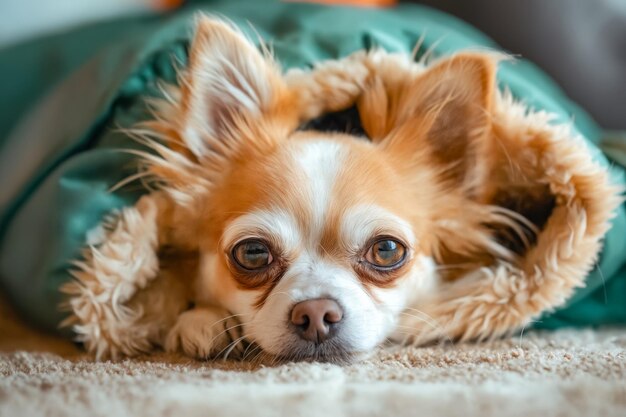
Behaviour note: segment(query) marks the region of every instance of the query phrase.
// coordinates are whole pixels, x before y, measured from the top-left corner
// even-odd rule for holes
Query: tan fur
[[[76,280],[65,287],[73,315],[69,322],[89,350],[99,357],[135,354],[165,343],[163,337],[198,289],[191,287],[190,278],[198,269],[195,259],[199,250],[223,251],[221,238],[227,224],[238,215],[269,206],[288,207],[306,231],[310,211],[298,194],[299,172],[287,162],[290,147],[315,139],[315,133],[293,133],[298,123],[357,103],[363,125],[373,142],[360,142],[343,135],[326,135],[325,139],[348,144],[348,161],[338,175],[320,246],[320,255],[340,264],[349,264],[338,231],[343,210],[356,202],[375,203],[409,222],[420,243],[415,253],[434,257],[442,270],[456,268],[456,274],[416,307],[424,317],[402,315],[398,337],[419,344],[441,339],[485,339],[518,329],[543,312],[561,305],[584,280],[594,263],[615,207],[619,204],[618,190],[609,183],[608,175],[593,160],[581,139],[573,136],[566,126],[553,126],[548,115],[531,112],[495,87],[496,57],[478,53],[463,53],[426,67],[405,56],[378,50],[320,64],[309,72],[294,69],[283,76],[271,57],[256,57],[250,46],[227,24],[201,18],[191,50],[189,69],[181,75],[181,89],[170,88],[170,101],[159,103],[159,119],[144,124],[139,130],[159,156],[142,153],[148,172],[160,190],[142,198],[136,206],[124,209],[101,243],[88,249],[84,262],[77,263]],[[228,102],[215,102],[201,93],[214,84],[209,56],[236,62],[243,56],[255,57],[236,66],[249,74],[228,73],[228,86],[244,91],[247,108],[230,109]],[[537,225],[498,204],[507,199],[517,208],[527,197],[539,205],[546,205],[547,218]],[[210,290],[213,297],[228,298],[240,288],[224,256],[218,260],[221,279]],[[514,234],[526,247],[513,250],[496,240],[496,231]],[[383,285],[393,286],[403,271]],[[242,78],[255,80],[242,88]],[[188,320],[201,320],[201,310]],[[163,268],[163,259],[169,259],[170,269]],[[205,127],[204,114],[214,122]],[[370,285],[378,285],[375,280],[363,279]]]

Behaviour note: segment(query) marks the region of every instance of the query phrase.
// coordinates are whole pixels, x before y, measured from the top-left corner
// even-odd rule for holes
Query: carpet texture
[[[626,416],[626,330],[531,332],[509,339],[478,345],[437,346],[422,348],[385,347],[367,360],[346,367],[324,364],[285,364],[275,367],[219,361],[199,362],[182,357],[163,354],[117,362],[94,362],[70,343],[39,334],[18,322],[11,311],[4,304],[0,310],[0,417],[71,416],[190,416],[349,416],[529,416],[536,415],[581,416]]]

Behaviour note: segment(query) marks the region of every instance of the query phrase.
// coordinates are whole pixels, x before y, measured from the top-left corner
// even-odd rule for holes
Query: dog
[[[136,129],[153,152],[136,152],[146,164],[145,172],[160,189],[139,200],[138,210],[155,225],[136,228],[134,245],[145,265],[132,271],[142,289],[149,284],[139,275],[155,276],[167,251],[190,254],[188,268],[179,260],[174,270],[173,287],[158,298],[144,300],[145,314],[160,317],[162,325],[145,338],[171,351],[202,359],[236,351],[246,357],[250,345],[277,359],[347,362],[368,354],[386,340],[405,341],[420,338],[416,323],[443,326],[419,308],[434,299],[444,284],[495,260],[515,260],[514,240],[526,242],[534,226],[520,215],[491,203],[494,192],[487,179],[493,167],[495,142],[491,130],[491,111],[496,91],[497,56],[491,53],[460,53],[427,66],[415,64],[410,57],[380,51],[358,52],[342,60],[323,64],[309,72],[295,69],[283,74],[265,47],[260,51],[232,25],[206,16],[199,19],[189,53],[189,65],[181,74],[180,87],[172,87],[156,107],[157,117]],[[346,133],[298,129],[306,120],[355,105],[366,136]],[[113,348],[127,354],[149,349],[135,341],[120,343],[109,326],[106,346],[89,347],[100,354]],[[462,338],[467,328],[457,324],[450,338]],[[115,295],[124,301],[131,298],[131,290],[120,289]],[[484,334],[502,332],[496,325]]]

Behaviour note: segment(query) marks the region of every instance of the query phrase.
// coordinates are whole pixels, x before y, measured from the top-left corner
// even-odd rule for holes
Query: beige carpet
[[[164,355],[112,363],[94,363],[70,344],[35,332],[18,323],[6,306],[2,304],[0,311],[0,417],[71,416],[174,416],[178,417],[261,416],[481,416],[626,416],[626,329],[547,333],[527,333],[523,336],[483,345],[440,346],[417,349],[392,347],[383,349],[370,359],[347,367],[321,364],[288,364],[277,367],[243,365],[231,362],[206,363]]]

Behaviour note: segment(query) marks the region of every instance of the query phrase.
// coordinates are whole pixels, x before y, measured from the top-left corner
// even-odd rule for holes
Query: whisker
[[[136,180],[139,180],[145,177],[152,175],[151,173],[147,171],[143,171],[129,176],[121,180],[108,189],[109,194],[110,193],[114,192],[128,184]]]
[[[260,345],[256,344],[255,346],[256,341],[256,339],[255,339],[251,341],[250,341],[248,345],[242,354],[242,359],[240,360],[244,361],[246,358],[248,354],[248,349],[249,351],[250,347],[254,345],[255,347],[251,350],[250,349],[250,353],[256,351],[256,349],[260,348]]]
[[[232,314],[232,315],[225,317],[213,323],[213,326],[233,318],[242,317],[248,314]]]
[[[219,352],[215,357],[219,357],[224,350],[227,349],[227,350],[224,354],[223,360],[226,361],[231,352],[235,349],[236,346],[240,344],[240,342],[244,340],[246,336],[242,336],[232,342]]]
[[[240,323],[225,329],[221,332],[212,338],[209,344],[212,345],[215,340],[219,337],[225,333],[230,331],[234,329],[239,327],[243,327],[243,324]],[[212,325],[211,327],[213,327]]]
[[[260,346],[260,345],[257,344],[247,355],[241,360],[245,360],[248,356],[254,354],[252,353],[257,353],[257,355],[259,351],[262,350]],[[252,360],[251,360],[247,360],[251,363],[255,362]]]
[[[249,362],[254,363],[255,363],[260,356],[266,353],[261,349],[257,355]]]
[[[469,263],[459,263],[457,264],[447,264],[439,265],[435,266],[435,270],[439,270],[458,269],[463,269],[474,266],[473,264]]]
[[[266,301],[275,296],[280,295],[285,295],[293,302],[297,301],[287,292],[285,291],[279,291],[277,292],[270,293],[266,299]]]
[[[444,327],[436,320],[432,317],[426,313],[420,310],[415,308],[407,307],[405,310],[411,311],[421,315],[422,317],[405,312],[400,313],[419,320],[427,324],[432,328],[440,332],[442,336],[446,339],[447,342],[452,343],[452,339],[451,338]]]

